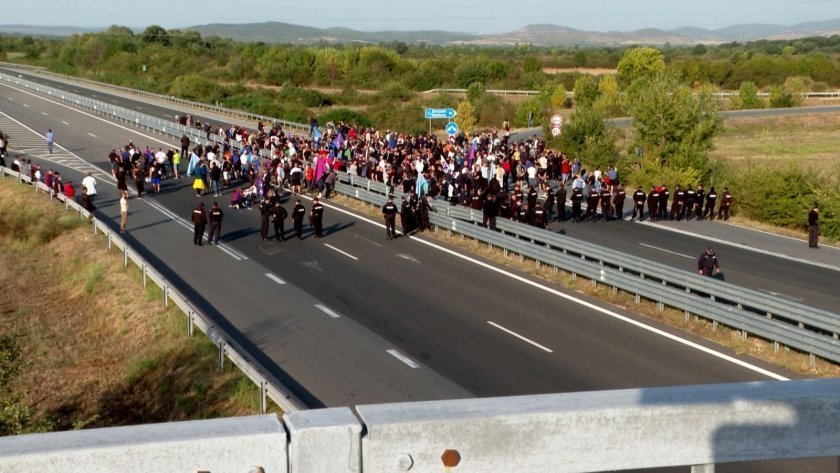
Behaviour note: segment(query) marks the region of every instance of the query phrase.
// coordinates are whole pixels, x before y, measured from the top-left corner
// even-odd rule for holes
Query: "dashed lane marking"
[[[278,284],[283,285],[287,284],[286,283],[286,282],[277,276],[271,273],[266,273],[265,276],[267,277]]]
[[[95,138],[97,138],[97,136],[89,132],[87,134],[92,137]]]
[[[644,243],[640,243],[640,245],[649,248],[664,252],[678,256],[691,259],[694,259],[694,257],[680,253],[676,252],[663,248],[650,245]]]
[[[340,315],[328,307],[322,304],[316,304],[315,307],[317,308],[331,317],[331,318],[336,319],[340,318]]]
[[[502,331],[538,348],[548,353],[552,353],[554,351],[536,342],[513,331],[491,321],[487,321],[488,324]]]
[[[401,353],[395,349],[391,349],[387,350],[387,354],[388,353],[407,365],[413,369],[416,369],[420,367],[417,363],[407,356]]]
[[[344,251],[329,244],[324,243],[324,245],[329,248],[352,259],[354,260],[358,260],[358,258]]]

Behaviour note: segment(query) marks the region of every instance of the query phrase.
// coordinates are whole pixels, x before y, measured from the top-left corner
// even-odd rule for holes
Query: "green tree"
[[[475,82],[470,84],[467,90],[466,95],[467,99],[470,103],[475,104],[485,95],[485,90],[483,84],[479,82]]]
[[[162,27],[158,25],[151,25],[145,29],[141,35],[144,42],[149,43],[157,43],[167,47],[170,43],[170,39],[167,30]]]
[[[664,69],[665,65],[663,54],[657,49],[649,47],[638,47],[629,49],[626,51],[619,62],[617,67],[620,78],[630,83],[641,77],[651,75]]]
[[[476,124],[476,119],[473,106],[468,100],[459,102],[456,110],[457,114],[454,120],[458,125],[460,130],[465,134],[469,134],[474,128]]]
[[[624,113],[621,106],[620,91],[618,83],[614,75],[604,75],[601,79],[598,85],[599,96],[593,105],[597,110],[601,112],[604,116],[609,118],[621,116]]]
[[[677,169],[693,169],[700,172],[700,177],[706,178],[711,168],[707,153],[712,149],[714,136],[722,129],[723,119],[720,101],[715,98],[710,87],[703,88],[697,94],[689,87],[680,81],[675,73],[664,71],[636,80],[626,92],[626,107],[633,120],[634,137],[633,142],[633,149],[643,149],[646,157],[658,161],[664,168],[669,167]]]
[[[568,103],[568,95],[565,86],[561,83],[556,86],[553,91],[551,95],[551,103],[552,107],[557,108],[564,108]]]
[[[737,101],[740,109],[759,109],[764,108],[765,105],[763,100],[758,95],[758,88],[754,82],[747,81],[742,83],[739,92]]]
[[[578,157],[588,166],[598,165],[605,167],[610,164],[617,164],[618,155],[615,130],[606,126],[604,114],[590,106],[578,106],[569,118],[564,122],[561,136],[558,145],[568,155]],[[622,166],[619,166],[619,171],[622,172]],[[546,133],[550,132],[546,128]]]
[[[524,57],[522,68],[523,72],[527,73],[540,72],[542,71],[542,65],[537,57],[532,55]]]
[[[575,81],[574,90],[574,101],[576,107],[583,106],[591,106],[597,99],[599,95],[598,85],[591,75],[582,75]]]
[[[795,106],[795,99],[792,93],[781,86],[777,85],[771,88],[770,91],[769,104],[771,108],[790,108]]]

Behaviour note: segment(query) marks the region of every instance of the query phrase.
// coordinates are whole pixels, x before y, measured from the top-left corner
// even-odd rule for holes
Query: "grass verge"
[[[34,196],[30,187],[0,179],[0,304],[0,334],[15,334],[0,356],[14,360],[11,371],[17,371],[0,388],[4,414],[0,418],[0,434],[12,434],[256,414],[259,410],[259,389],[228,361],[223,372],[218,369],[218,351],[214,344],[200,334],[190,338],[183,323],[184,317],[176,307],[163,308],[161,290],[152,284],[144,289],[137,266],[124,267],[121,252],[109,253],[105,237],[94,237],[89,227],[40,194]],[[270,411],[281,412],[269,402]]]

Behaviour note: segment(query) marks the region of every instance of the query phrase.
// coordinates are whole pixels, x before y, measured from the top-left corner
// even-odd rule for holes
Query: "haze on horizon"
[[[403,30],[440,30],[468,33],[499,33],[512,31],[529,24],[556,24],[581,30],[602,31],[629,31],[646,28],[673,29],[683,27],[720,28],[738,24],[757,23],[788,25],[811,21],[840,18],[840,1],[832,0],[642,0],[590,0],[586,2],[563,0],[548,3],[544,0],[519,0],[514,2],[495,0],[399,0],[392,2],[381,0],[367,0],[357,3],[333,0],[322,0],[318,2],[242,2],[211,0],[39,0],[31,2],[20,2],[4,10],[1,23],[44,26],[106,27],[114,24],[140,28],[155,24],[168,28],[181,28],[210,23],[246,23],[274,21],[324,28],[337,26],[366,31]]]

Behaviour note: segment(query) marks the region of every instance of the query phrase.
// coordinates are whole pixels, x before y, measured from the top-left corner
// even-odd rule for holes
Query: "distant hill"
[[[627,32],[615,31],[606,32],[588,31],[550,24],[532,24],[511,32],[496,34],[467,34],[433,30],[368,32],[338,27],[324,29],[277,22],[238,24],[210,24],[193,26],[181,29],[198,31],[204,37],[217,36],[245,42],[259,42],[283,44],[348,43],[376,43],[396,41],[411,43],[495,45],[528,44],[543,45],[619,46],[636,44],[659,45],[668,43],[673,45],[716,44],[735,41],[742,42],[763,39],[793,39],[809,36],[828,36],[840,33],[840,19],[801,23],[790,26],[766,24],[741,24],[713,30],[694,27],[686,27],[668,30],[650,28]],[[0,33],[45,36],[64,36],[105,30],[107,28],[80,28],[68,26],[52,27],[17,25],[0,25]]]

